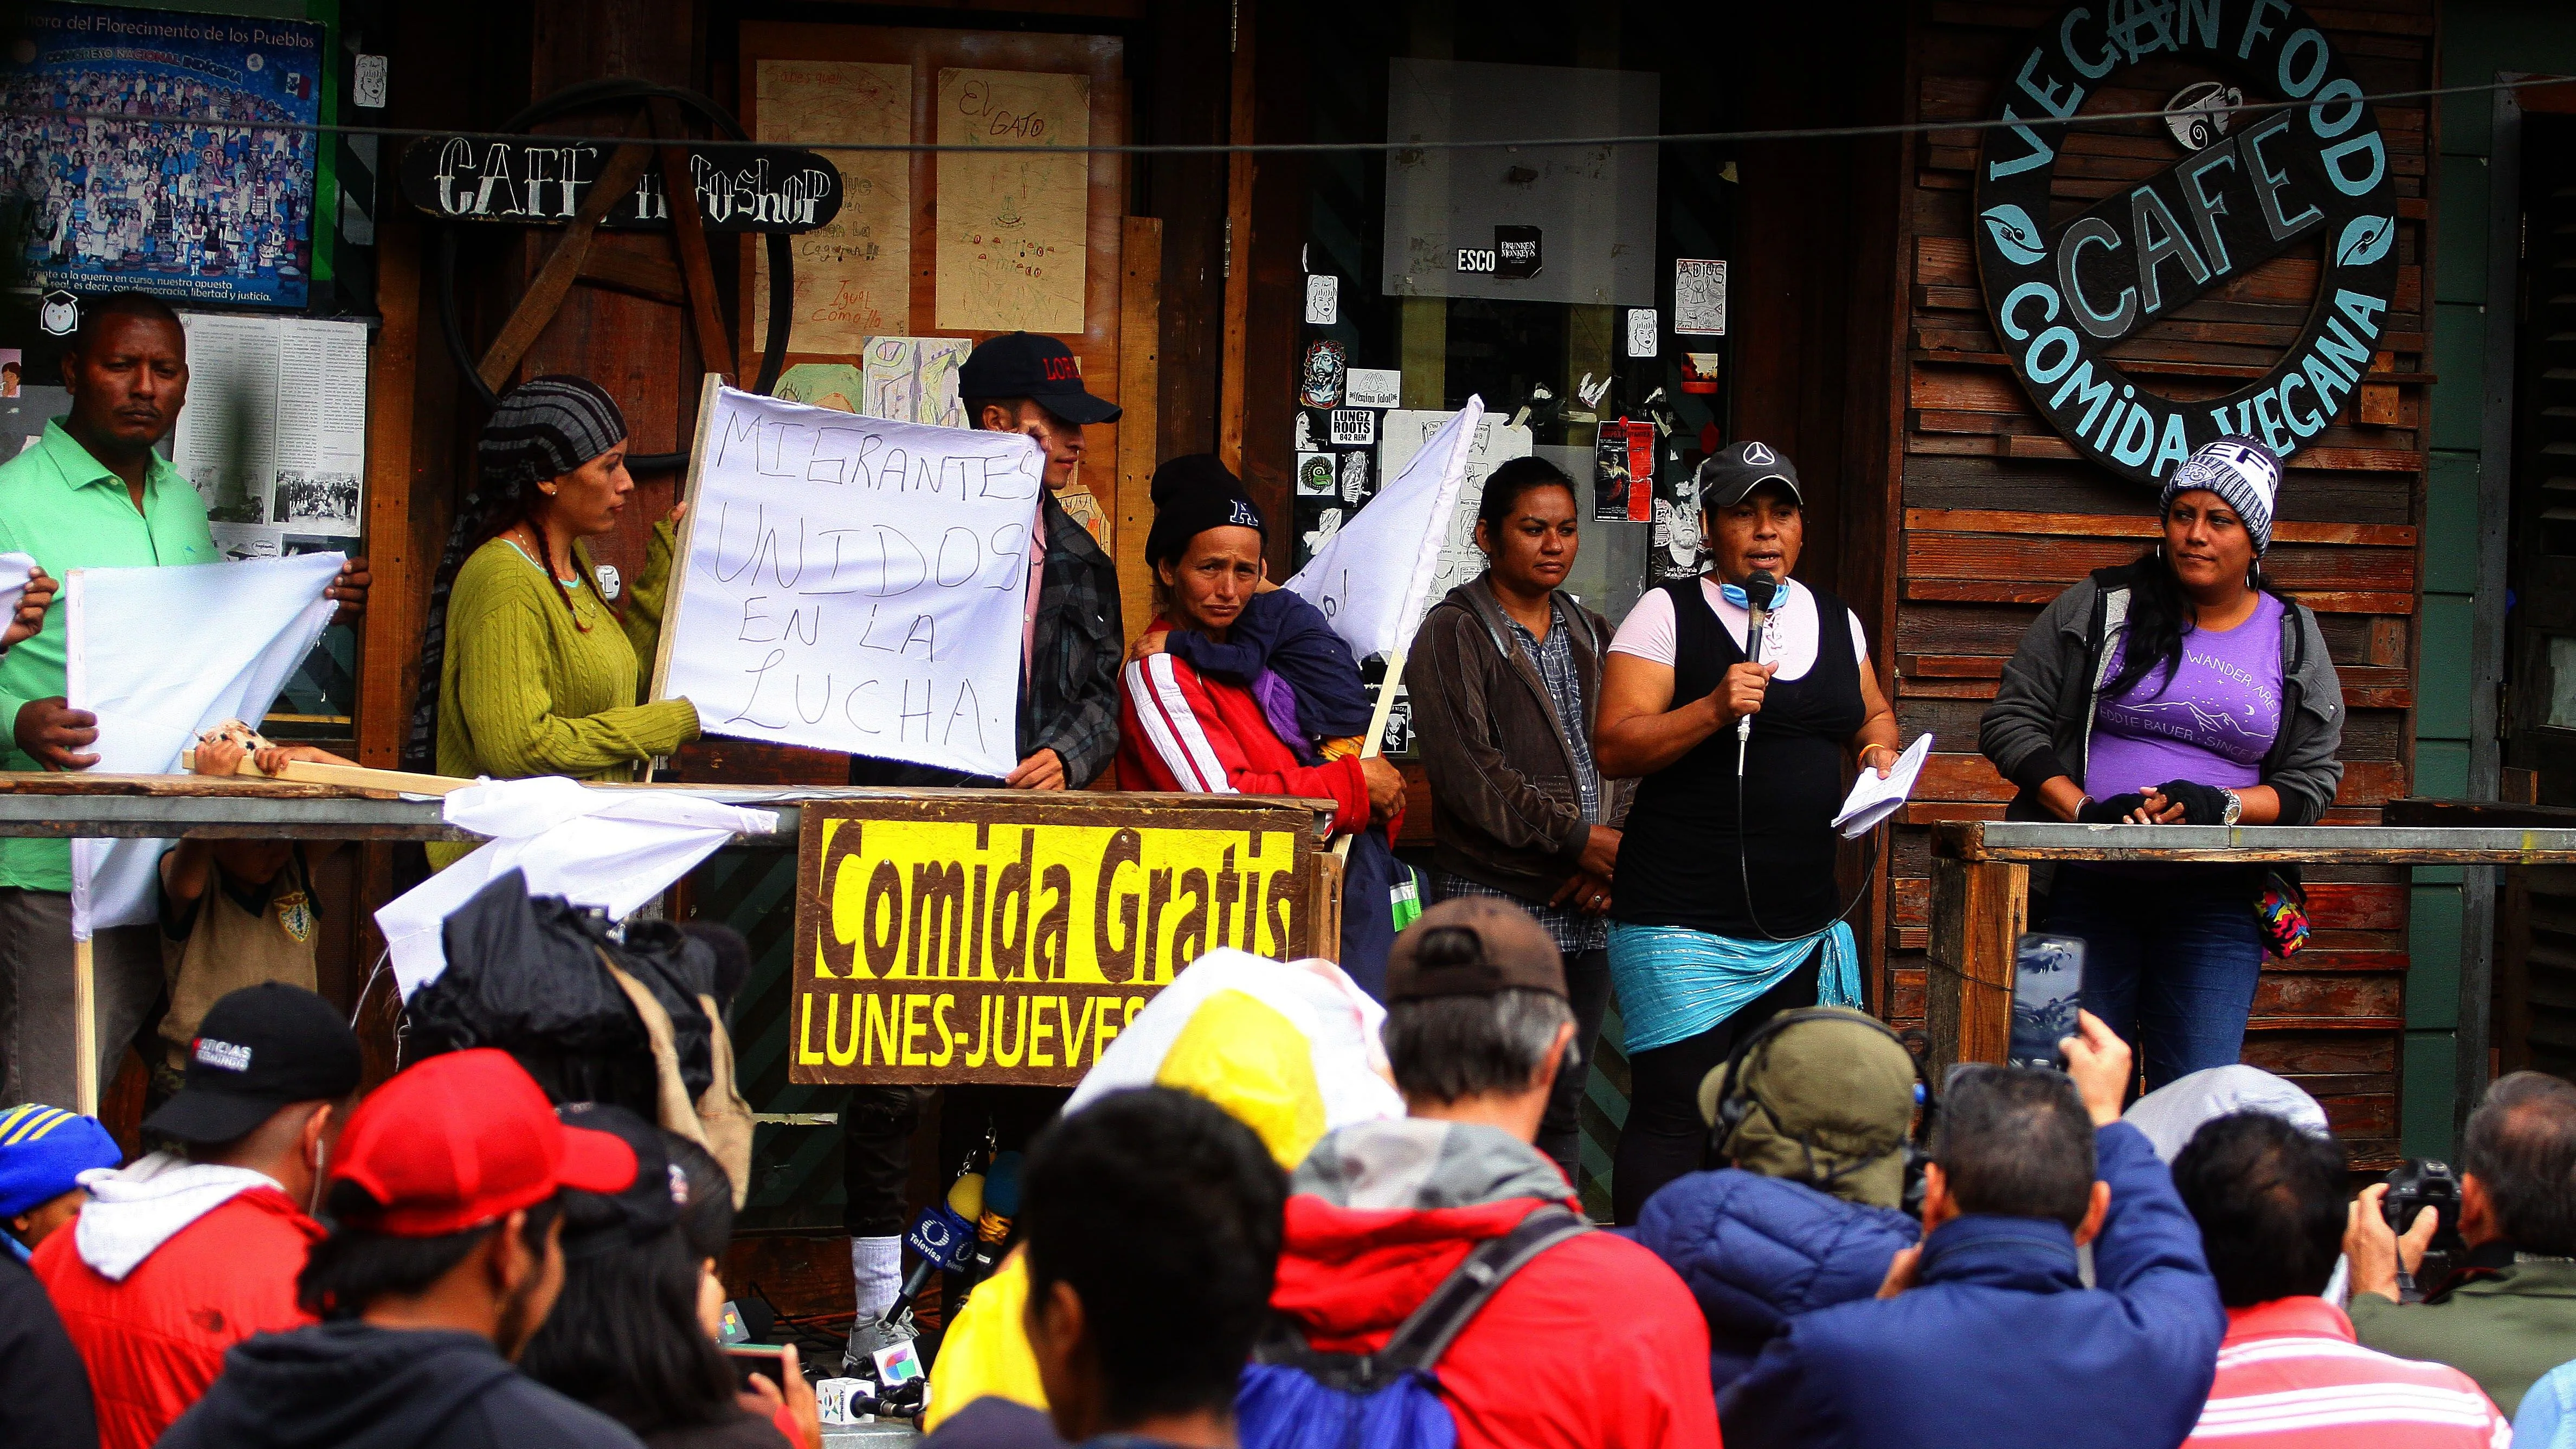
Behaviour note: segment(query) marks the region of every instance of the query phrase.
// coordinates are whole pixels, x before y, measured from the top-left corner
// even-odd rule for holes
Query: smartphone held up
[[[2077,1034],[2086,944],[2078,937],[2028,932],[2018,938],[2016,953],[2014,992],[2007,1060],[2010,1065],[2065,1069],[2066,1062],[2059,1043]]]

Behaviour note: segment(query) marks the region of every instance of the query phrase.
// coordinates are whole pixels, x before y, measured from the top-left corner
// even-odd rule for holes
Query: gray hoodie
[[[2098,697],[2108,677],[2112,638],[2125,629],[2137,564],[2100,570],[2066,589],[2034,621],[2005,670],[1996,697],[1980,721],[1979,749],[2018,790],[2006,818],[2024,820],[2050,819],[2037,800],[2040,785],[2060,774],[2084,781]],[[2279,732],[2261,767],[2261,782],[2280,793],[2282,825],[2313,825],[2332,802],[2344,769],[2337,757],[2344,713],[2340,683],[2313,611],[2294,603],[2283,614],[2281,653],[2285,688]]]

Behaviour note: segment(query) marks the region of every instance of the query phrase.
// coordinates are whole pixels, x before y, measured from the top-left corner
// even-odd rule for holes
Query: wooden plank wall
[[[1898,1023],[1919,1023],[1930,898],[1928,824],[1939,819],[1998,818],[2013,791],[1974,750],[1978,721],[2008,657],[2041,605],[2093,568],[2137,558],[2153,537],[2153,495],[2084,463],[2030,406],[1989,328],[1972,260],[1970,199],[1978,132],[1927,132],[1913,141],[1902,269],[1906,406],[1896,425],[1900,503],[1892,626],[1897,706],[1905,733],[1935,732],[1939,750],[1891,843],[1891,906],[1879,1000]],[[2429,115],[2419,101],[2377,107],[2400,200],[2402,278],[2374,370],[2399,376],[2364,388],[2342,417],[2290,463],[2268,568],[2318,612],[2346,688],[2345,777],[2330,823],[2371,823],[2410,778],[2426,386]],[[2324,868],[2308,871],[2315,937],[2294,963],[2267,962],[2244,1059],[2292,1077],[2320,1097],[2362,1163],[2394,1159],[2406,960],[2407,872],[2397,868]],[[2285,254],[2172,314],[2114,351],[2132,371],[2179,396],[2218,395],[2270,366],[2297,337],[2316,284],[2314,244]],[[1986,117],[2019,46],[2057,7],[1932,0],[1915,8],[1910,99],[1923,120]],[[2371,94],[2433,85],[2434,22],[2430,0],[2350,0],[2310,8]],[[2056,222],[2179,158],[2151,123],[2114,123],[2068,140],[2055,180]],[[2086,98],[2086,111],[2152,110],[2198,73],[2150,60]]]

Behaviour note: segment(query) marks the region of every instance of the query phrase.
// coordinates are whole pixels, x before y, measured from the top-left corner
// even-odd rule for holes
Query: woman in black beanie
[[[1285,685],[1263,696],[1284,670],[1265,669],[1246,683],[1236,683],[1154,644],[1155,636],[1185,631],[1206,646],[1232,645],[1261,588],[1266,521],[1233,474],[1211,456],[1195,455],[1165,463],[1152,485],[1157,514],[1145,550],[1154,572],[1155,619],[1121,678],[1120,782],[1122,789],[1286,795],[1335,801],[1334,829],[1372,843],[1353,848],[1354,875],[1346,877],[1344,920],[1364,934],[1356,941],[1346,928],[1342,965],[1374,994],[1392,928],[1380,879],[1373,912],[1360,905],[1373,895],[1358,863],[1383,852],[1383,828],[1400,819],[1405,790],[1400,772],[1380,758],[1347,753],[1315,763],[1299,723],[1308,696]],[[1239,943],[1259,954],[1284,955],[1287,943],[1265,939]],[[1295,694],[1283,732],[1277,696]]]

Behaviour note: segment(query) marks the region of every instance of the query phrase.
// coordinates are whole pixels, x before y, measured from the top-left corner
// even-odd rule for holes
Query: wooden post
[[[1252,281],[1252,201],[1258,167],[1256,155],[1236,150],[1228,156],[1228,198],[1225,225],[1222,349],[1217,453],[1223,463],[1240,476],[1243,472],[1245,413],[1247,403],[1246,348]],[[1229,141],[1237,146],[1254,141],[1256,119],[1253,53],[1254,5],[1251,0],[1240,0],[1236,8]]]
[[[1118,385],[1123,415],[1118,426],[1116,484],[1109,514],[1113,522],[1111,549],[1119,578],[1123,637],[1133,639],[1152,621],[1152,571],[1143,554],[1153,515],[1150,491],[1159,446],[1159,368],[1163,221],[1159,218],[1130,216],[1123,219]]]
[[[2008,1047],[2017,938],[2028,928],[2028,866],[2014,863],[1964,861],[1938,856],[1932,860],[1932,915],[1926,978],[1927,1071],[1936,1091],[1950,1067],[1961,1062],[2002,1062]]]
[[[98,1067],[98,1039],[95,1015],[94,955],[92,940],[76,935],[74,939],[75,1034],[76,1072],[75,1082],[76,1110],[82,1115],[94,1117],[98,1114],[101,1091]]]

